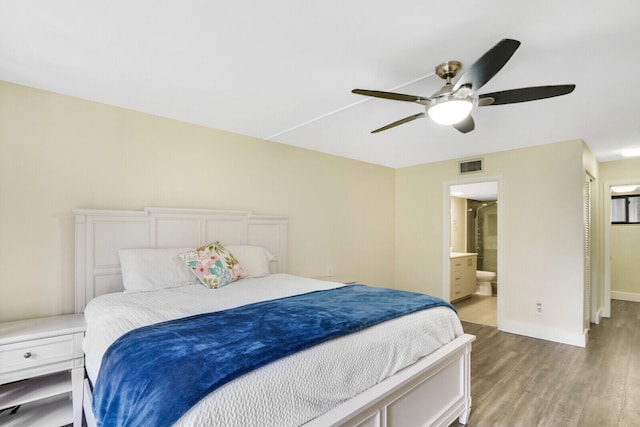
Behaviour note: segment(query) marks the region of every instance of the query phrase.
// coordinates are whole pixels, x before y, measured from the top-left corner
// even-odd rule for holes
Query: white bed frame
[[[226,245],[246,244],[266,247],[275,257],[270,267],[273,273],[287,272],[287,230],[288,218],[280,216],[255,215],[247,211],[234,211],[191,209],[146,208],[142,211],[75,210],[75,284],[76,312],[81,313],[88,302],[98,295],[123,290],[122,280],[117,250],[123,248],[146,248],[197,247],[217,239]],[[471,406],[470,381],[470,362],[471,344],[476,337],[465,334],[409,367],[306,424],[310,427],[347,426],[374,427],[427,426],[449,426],[457,417],[462,424],[467,423]],[[96,425],[91,408],[91,388],[85,379],[83,406],[88,426]]]

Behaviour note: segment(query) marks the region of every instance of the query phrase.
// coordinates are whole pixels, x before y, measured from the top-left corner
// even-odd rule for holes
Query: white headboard
[[[287,228],[288,218],[280,216],[255,215],[247,211],[206,210],[202,209],[146,208],[142,211],[92,210],[72,210],[75,217],[75,312],[81,313],[88,302],[95,297],[106,293],[122,291],[123,287],[118,252],[121,248],[147,248],[198,247],[213,241],[219,241],[224,245],[244,244],[262,246],[268,249],[275,257],[270,266],[272,273],[286,272],[287,254]]]

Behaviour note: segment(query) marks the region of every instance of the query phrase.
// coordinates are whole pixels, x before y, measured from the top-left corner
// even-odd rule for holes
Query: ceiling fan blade
[[[474,130],[475,126],[474,120],[473,119],[471,115],[469,115],[463,120],[462,121],[452,125],[455,128],[459,131],[463,133],[467,133]]]
[[[460,78],[454,86],[454,91],[466,85],[471,86],[472,91],[477,91],[493,77],[497,72],[501,70],[520,45],[519,41],[511,39],[503,39],[490,49],[471,66]]]
[[[489,96],[487,96],[481,95],[478,99],[477,105],[480,106],[485,106],[492,105],[495,101],[495,99]]]
[[[385,126],[375,130],[370,133],[377,133],[397,126],[414,120],[425,116],[425,113],[419,113],[402,119]]]
[[[429,98],[420,97],[420,96],[402,94],[398,93],[380,91],[359,89],[353,89],[352,93],[368,96],[381,98],[401,101],[414,102],[420,103],[423,101],[429,101]]]
[[[566,85],[560,85],[546,86],[530,87],[501,91],[479,95],[479,105],[481,106],[492,105],[498,105],[532,101],[542,99],[565,95],[571,93],[575,88],[575,84],[570,84]],[[482,99],[491,98],[493,102],[488,103]]]

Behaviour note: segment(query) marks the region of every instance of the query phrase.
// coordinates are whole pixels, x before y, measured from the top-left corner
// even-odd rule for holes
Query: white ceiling
[[[172,1],[0,0],[0,79],[19,84],[377,164],[400,167],[578,138],[583,138],[600,161],[618,160],[622,148],[640,147],[639,85],[634,81],[640,65],[640,2],[633,0],[578,0],[560,1],[466,0],[443,2],[420,0],[338,0],[306,1],[296,0]],[[465,135],[424,118],[372,136],[369,131],[424,110],[417,104],[362,97],[351,93],[353,87],[429,96],[444,84],[433,72],[436,65],[447,60],[459,60],[467,67],[502,38],[515,38],[523,43],[509,62],[479,93],[529,86],[576,83],[576,90],[568,96],[514,105],[482,107],[473,112],[477,130]]]
[[[491,181],[487,182],[481,182],[465,184],[453,185],[450,186],[450,195],[456,197],[481,201],[494,201],[498,199],[498,185],[497,181]]]

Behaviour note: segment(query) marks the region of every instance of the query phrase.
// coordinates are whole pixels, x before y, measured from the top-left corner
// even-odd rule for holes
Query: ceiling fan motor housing
[[[435,73],[441,78],[447,80],[448,83],[450,83],[450,79],[454,78],[461,69],[462,67],[462,63],[458,61],[448,61],[438,65],[435,69]]]

